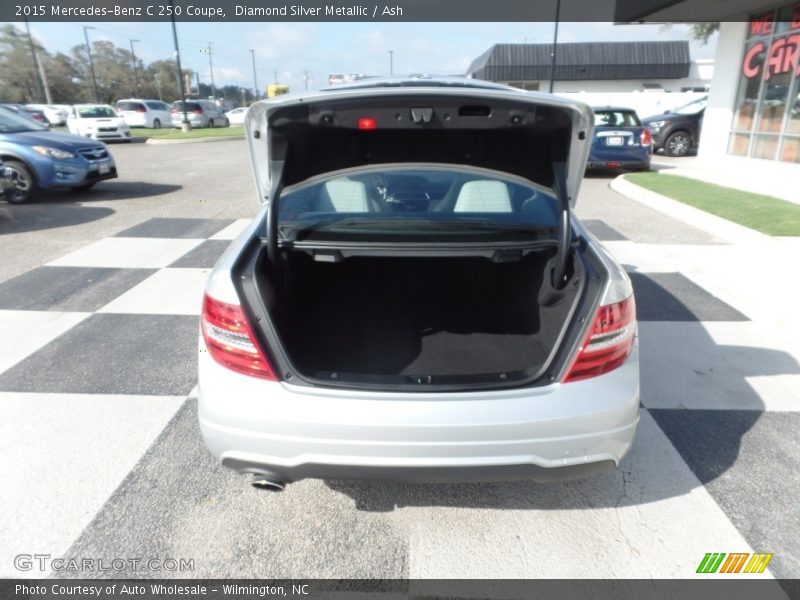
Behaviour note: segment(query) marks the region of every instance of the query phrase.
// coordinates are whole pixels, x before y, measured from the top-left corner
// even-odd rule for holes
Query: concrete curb
[[[179,139],[170,139],[148,138],[145,143],[154,145],[177,144],[199,143],[223,141],[240,140],[244,140],[244,136],[238,135],[240,136],[222,136],[201,138]]]
[[[623,175],[614,179],[610,184],[610,188],[621,194],[669,216],[682,221],[692,226],[703,230],[714,236],[731,243],[746,241],[759,242],[774,241],[775,238],[725,219],[644,188],[629,181]]]

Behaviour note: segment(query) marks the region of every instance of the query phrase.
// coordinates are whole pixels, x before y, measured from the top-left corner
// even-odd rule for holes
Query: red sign
[[[770,10],[770,12],[755,16],[750,19],[750,36],[765,35],[771,34],[773,30],[774,18],[773,20],[774,12]]]
[[[747,51],[743,61],[742,70],[745,77],[751,79],[760,76],[766,64],[766,71],[765,80],[769,81],[773,76],[794,72],[800,77],[800,33],[794,33],[777,38],[773,40],[765,57],[766,42],[760,41],[753,44]]]

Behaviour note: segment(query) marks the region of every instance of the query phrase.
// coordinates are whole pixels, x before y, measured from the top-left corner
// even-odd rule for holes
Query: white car
[[[123,118],[117,114],[112,106],[100,104],[80,104],[72,107],[67,123],[69,132],[78,135],[104,141],[114,140],[131,141],[130,128]]]
[[[66,124],[69,114],[69,107],[65,107],[61,105],[33,104],[28,104],[27,107],[32,109],[41,110],[44,114],[51,126],[58,126]]]
[[[159,100],[145,99],[125,99],[117,101],[116,106],[117,113],[121,116],[130,127],[143,127],[156,129],[172,126],[172,117],[170,112],[171,106]]]
[[[232,110],[224,114],[228,120],[231,125],[243,125],[246,113],[247,113],[248,107],[240,107]]]
[[[627,275],[573,214],[593,135],[592,109],[580,102],[484,82],[411,78],[401,83],[377,80],[261,101],[250,108],[245,127],[261,212],[216,263],[204,290],[199,347],[199,424],[206,445],[223,466],[256,476],[252,485],[275,492],[302,478],[436,481],[570,478],[601,472],[616,466],[630,448],[639,419],[639,361],[633,288]]]

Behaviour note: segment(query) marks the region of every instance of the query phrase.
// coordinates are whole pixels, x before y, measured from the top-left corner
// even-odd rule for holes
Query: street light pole
[[[258,99],[260,95],[257,80],[256,68],[255,59],[255,49],[250,49],[251,56],[253,69],[254,85],[255,99]]]
[[[560,0],[556,0],[556,10],[554,28],[554,37],[552,53],[552,59],[550,77],[549,92],[552,94],[554,90],[554,86],[556,65],[558,35],[560,12]]]
[[[187,132],[191,130],[191,125],[188,119],[187,110],[187,101],[183,79],[183,74],[181,65],[180,56],[175,19],[173,0],[169,0],[169,4],[171,9],[170,16],[177,67],[177,74],[178,86],[181,96],[183,112],[182,131]]]
[[[393,74],[393,50],[389,50],[390,66],[390,76],[394,75]]]
[[[138,71],[135,53],[134,48],[134,42],[141,42],[137,39],[130,39],[131,54],[132,58],[135,80],[137,91],[140,87],[140,84],[138,76]]]
[[[88,29],[95,29],[95,27],[87,26],[83,26],[86,47],[90,69],[92,77],[94,94],[93,102],[98,102],[99,95],[91,51],[88,35]]]

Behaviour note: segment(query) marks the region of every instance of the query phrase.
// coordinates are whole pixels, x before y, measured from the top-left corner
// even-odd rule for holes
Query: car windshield
[[[0,133],[14,133],[34,131],[40,131],[47,130],[47,128],[38,124],[31,120],[16,114],[11,110],[0,106]]]
[[[691,102],[681,106],[674,110],[675,114],[690,115],[696,114],[706,108],[707,102],[707,98],[703,98]]]
[[[87,106],[83,107],[78,107],[77,112],[81,118],[105,118],[116,117],[118,116],[114,110],[114,109],[109,106]]]
[[[633,127],[640,126],[641,124],[635,112],[631,111],[601,109],[594,109],[594,123],[595,127]]]
[[[387,166],[343,172],[297,186],[284,192],[280,199],[279,230],[283,238],[292,240],[357,238],[361,240],[381,241],[387,238],[397,241],[429,240],[439,238],[453,239],[459,236],[483,240],[492,236],[499,239],[527,240],[554,236],[557,229],[558,204],[551,192],[492,171],[418,166]]]

